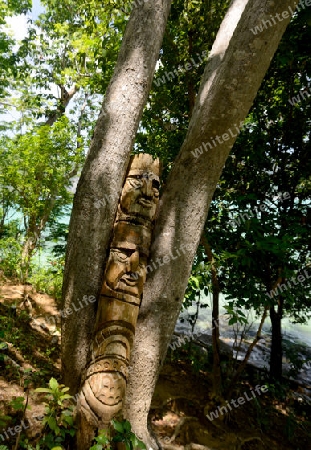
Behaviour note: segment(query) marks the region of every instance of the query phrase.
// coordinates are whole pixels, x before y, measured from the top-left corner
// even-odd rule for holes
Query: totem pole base
[[[131,349],[133,345],[136,324],[143,293],[143,287],[147,274],[147,266],[150,250],[153,224],[159,200],[159,184],[160,165],[158,160],[154,160],[151,155],[139,154],[131,158],[124,184],[122,190],[112,234],[109,254],[106,264],[102,287],[98,301],[98,305],[94,327],[94,337],[90,350],[90,359],[83,375],[79,398],[77,404],[77,422],[78,426],[77,445],[77,450],[89,450],[91,444],[100,429],[111,430],[111,419],[122,420],[122,406],[126,388]],[[120,442],[116,450],[126,450]]]

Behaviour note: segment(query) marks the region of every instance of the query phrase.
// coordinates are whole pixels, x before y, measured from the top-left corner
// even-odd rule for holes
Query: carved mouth
[[[142,198],[137,202],[141,205],[146,208],[150,209],[153,205],[152,206],[152,201]]]
[[[135,273],[128,275],[124,275],[120,281],[121,282],[122,282],[129,286],[134,286],[136,285],[138,281],[138,277],[137,277],[136,273]]]

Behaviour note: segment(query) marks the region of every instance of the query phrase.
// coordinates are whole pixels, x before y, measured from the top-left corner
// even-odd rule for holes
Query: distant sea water
[[[287,337],[297,343],[304,344],[311,348],[311,318],[304,324],[293,324],[290,318],[286,317],[282,321],[283,338]],[[199,312],[197,320],[193,330],[193,334],[207,333],[211,334],[212,330],[212,299],[211,295],[205,296],[202,294],[201,299],[202,303],[207,303],[209,307],[199,309]],[[226,301],[224,296],[220,294],[220,332],[223,337],[232,338],[235,333],[233,327],[229,326],[225,308]],[[192,329],[187,319],[190,315],[194,315],[198,309],[194,302],[193,306],[189,307],[186,311],[182,311],[178,320],[175,330],[178,332],[188,332]],[[249,319],[253,322],[252,331],[257,330],[261,318],[256,318],[254,312],[250,311]],[[271,322],[269,317],[267,317],[263,329],[263,334],[271,334]]]

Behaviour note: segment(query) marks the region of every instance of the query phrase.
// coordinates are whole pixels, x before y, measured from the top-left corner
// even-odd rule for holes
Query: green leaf
[[[130,432],[131,430],[131,425],[129,421],[125,420],[124,424],[123,422],[123,427],[126,432]]]
[[[114,429],[120,433],[124,433],[124,431],[123,424],[121,422],[115,421],[113,420],[112,422]]]
[[[141,448],[141,449],[145,450],[146,448],[146,446],[143,441],[142,441],[138,439],[136,441],[135,447]]]
[[[69,387],[65,387],[61,389],[62,392],[66,392],[69,391],[70,388]]]
[[[66,422],[71,425],[73,424],[73,419],[72,415],[62,414],[62,419]]]
[[[56,420],[54,417],[49,417],[47,421],[47,422],[49,426],[52,431],[56,431],[58,427]]]
[[[236,317],[233,317],[229,319],[228,323],[229,325],[233,325],[237,323],[238,322]]]
[[[67,399],[71,399],[72,397],[72,396],[68,394],[63,394],[65,395],[60,396],[60,400],[63,401]]]
[[[51,389],[47,388],[37,388],[36,387],[35,392],[47,393],[52,394],[52,393]]]
[[[56,379],[52,377],[49,382],[49,387],[54,391],[56,391],[58,389],[59,385]]]
[[[25,401],[24,397],[20,397],[22,396],[18,397],[17,397],[10,402],[9,405],[13,407],[16,411],[23,410],[24,408],[24,401]]]

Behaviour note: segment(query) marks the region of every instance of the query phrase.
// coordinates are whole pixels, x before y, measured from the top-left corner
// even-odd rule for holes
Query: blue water
[[[283,335],[298,343],[304,344],[311,348],[311,318],[304,324],[293,324],[289,318],[285,317],[282,321],[282,325]],[[209,305],[209,307],[199,309],[198,317],[192,333],[196,334],[205,332],[209,329],[211,334],[212,314],[212,310],[210,306],[212,305],[212,299],[211,295],[207,296],[202,295],[201,300]],[[232,338],[235,334],[234,328],[228,325],[228,317],[224,308],[226,301],[224,296],[220,295],[220,334],[224,337],[228,337]],[[186,330],[189,331],[191,327],[187,321],[189,314],[195,314],[197,310],[197,306],[194,304],[185,311],[181,312],[179,319],[176,325],[176,331],[181,332]],[[248,319],[253,322],[252,331],[257,330],[261,318],[255,317],[254,311],[244,311],[246,315],[249,314]],[[271,334],[271,322],[269,317],[267,317],[263,329],[263,334]],[[184,322],[180,321],[184,318]]]

